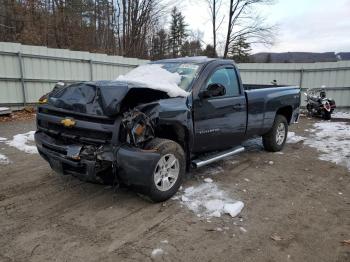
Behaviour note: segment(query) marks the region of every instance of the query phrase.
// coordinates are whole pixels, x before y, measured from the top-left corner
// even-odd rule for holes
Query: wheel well
[[[176,125],[161,125],[156,128],[155,132],[155,136],[161,138],[169,139],[174,141],[178,143],[184,150],[186,153],[187,151],[186,144],[187,133],[184,127],[183,126],[174,124]]]
[[[279,108],[276,113],[276,115],[282,115],[286,117],[288,124],[290,124],[292,118],[293,110],[291,106],[287,106],[285,107]]]
[[[155,136],[161,138],[169,139],[178,143],[183,149],[185,153],[186,159],[186,170],[189,170],[190,164],[190,156],[189,149],[187,141],[188,141],[188,133],[185,127],[182,126],[178,124],[173,124],[175,125],[163,125],[157,126],[156,130],[155,131]]]

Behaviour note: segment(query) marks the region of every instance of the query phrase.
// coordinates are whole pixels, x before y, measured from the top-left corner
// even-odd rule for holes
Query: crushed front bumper
[[[87,181],[96,181],[103,182],[100,175],[107,175],[108,171],[112,177],[112,169],[113,162],[116,166],[116,174],[121,181],[127,185],[142,186],[148,187],[152,180],[153,173],[160,156],[159,154],[153,151],[136,148],[127,145],[119,147],[114,147],[110,145],[103,145],[98,147],[98,150],[93,151],[90,155],[86,153],[86,146],[81,144],[64,144],[49,136],[41,131],[35,132],[35,141],[40,154],[50,165],[52,169],[59,173],[64,175],[71,174]]]

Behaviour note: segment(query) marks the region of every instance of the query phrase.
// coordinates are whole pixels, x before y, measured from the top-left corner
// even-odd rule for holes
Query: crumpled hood
[[[120,108],[123,101],[131,89],[138,88],[142,88],[130,82],[118,81],[99,81],[97,82],[82,82],[73,84],[52,92],[49,95],[48,103],[56,107],[81,113],[100,115],[113,116],[119,113],[121,108]],[[155,92],[162,92],[163,97],[167,97],[166,93],[158,90]]]

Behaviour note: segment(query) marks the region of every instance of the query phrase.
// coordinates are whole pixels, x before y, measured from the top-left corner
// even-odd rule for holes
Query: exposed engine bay
[[[124,129],[126,133],[126,142],[131,145],[137,147],[143,147],[144,143],[150,140],[155,137],[155,133],[152,121],[147,115],[137,109],[133,109],[123,114],[122,124]]]

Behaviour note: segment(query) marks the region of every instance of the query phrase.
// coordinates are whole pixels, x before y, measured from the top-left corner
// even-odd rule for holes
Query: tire
[[[184,151],[181,146],[177,143],[171,140],[158,138],[155,138],[146,145],[145,149],[152,149],[161,155],[161,156],[150,179],[150,185],[147,194],[152,201],[156,202],[160,202],[165,201],[172,197],[178,190],[181,184],[186,171],[186,160]],[[162,166],[168,166],[167,170],[161,167],[163,162],[166,164]],[[176,179],[170,177],[177,173],[178,169],[178,174]],[[169,181],[167,183],[163,183],[164,179]],[[165,177],[160,179],[161,173]],[[175,163],[172,167],[170,162],[174,162]],[[170,187],[166,188],[168,184]],[[157,180],[160,183],[156,183]],[[177,162],[175,162],[174,157]]]
[[[273,126],[272,127],[269,132],[264,135],[263,136],[263,145],[265,150],[271,152],[277,152],[282,150],[285,144],[287,138],[288,130],[288,124],[287,120],[284,116],[280,115],[276,115]],[[284,136],[282,140],[282,135],[278,136],[278,132],[280,132],[280,134],[282,134],[281,126],[282,124],[284,127]]]
[[[330,120],[331,118],[331,113],[326,111],[326,112],[323,113],[322,116],[324,120]]]

